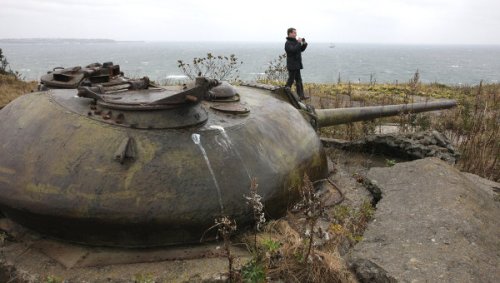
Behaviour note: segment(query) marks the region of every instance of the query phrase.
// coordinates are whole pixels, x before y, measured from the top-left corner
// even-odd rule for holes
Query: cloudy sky
[[[225,0],[195,1],[191,0],[24,0],[0,0],[0,38],[106,38],[119,40],[172,41],[249,41],[270,42],[283,41],[288,27],[296,27],[299,35],[312,42],[357,43],[450,44],[500,44],[500,1],[496,0],[307,0],[296,1],[250,0],[245,1]]]

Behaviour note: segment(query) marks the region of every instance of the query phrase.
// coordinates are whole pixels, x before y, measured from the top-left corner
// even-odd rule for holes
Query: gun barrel
[[[359,121],[370,120],[383,117],[394,116],[404,113],[417,113],[452,108],[456,106],[457,104],[455,100],[439,100],[441,101],[426,102],[407,104],[391,105],[347,108],[325,109],[316,109],[317,119],[319,127],[324,127],[342,124]]]

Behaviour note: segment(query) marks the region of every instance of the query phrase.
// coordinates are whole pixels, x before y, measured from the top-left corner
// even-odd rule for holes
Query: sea
[[[361,83],[372,82],[385,83],[408,82],[418,70],[421,82],[428,83],[434,82],[451,85],[477,85],[481,80],[486,83],[498,83],[500,79],[500,45],[417,45],[322,43],[310,42],[303,55],[303,64],[302,77],[305,82],[328,83],[344,82]],[[208,54],[227,56],[234,54],[242,63],[239,68],[239,78],[244,81],[253,81],[262,78],[271,61],[284,53],[284,42],[118,42],[56,42],[12,43],[0,42],[0,47],[10,64],[11,69],[20,72],[23,78],[29,80],[38,80],[44,74],[56,67],[84,66],[96,62],[112,62],[120,65],[122,71],[129,77],[147,77],[160,83],[169,83],[187,79],[178,67],[178,59],[190,63],[194,57],[204,57]]]

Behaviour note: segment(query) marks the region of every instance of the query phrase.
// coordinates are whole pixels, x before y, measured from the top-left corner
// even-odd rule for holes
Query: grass
[[[151,274],[145,273],[147,274],[140,273],[135,275],[134,278],[133,282],[136,283],[154,283],[156,282]]]
[[[355,282],[354,278],[338,251],[338,247],[342,240],[350,236],[354,238],[361,234],[373,214],[373,208],[369,209],[363,206],[358,209],[343,207],[346,213],[340,213],[335,209],[324,207],[321,199],[315,193],[311,181],[304,175],[303,184],[301,189],[302,199],[288,215],[282,219],[266,223],[262,232],[253,231],[244,235],[243,240],[254,258],[242,268],[240,274],[243,282],[266,282],[270,281],[285,282]],[[343,233],[339,234],[329,228],[324,232],[317,224],[318,220],[324,218],[333,219],[335,224],[340,223]],[[318,239],[324,243],[319,244]]]
[[[29,93],[37,90],[37,82],[35,81],[25,82],[27,81],[19,80],[15,75],[0,74],[0,108],[1,108],[19,96],[23,94]]]
[[[450,110],[443,111],[438,114],[434,113],[408,114],[397,117],[390,117],[369,121],[352,123],[320,129],[320,136],[342,139],[353,140],[377,133],[377,126],[383,123],[397,123],[401,132],[436,129],[447,135],[463,155],[456,165],[461,170],[476,174],[494,181],[500,181],[500,132],[497,128],[500,123],[500,84],[482,84],[471,86],[451,86],[435,82],[428,84],[421,83],[418,70],[407,83],[344,83],[340,81],[328,84],[306,83],[304,87],[306,94],[312,97],[311,104],[317,108],[332,108],[409,103],[440,99],[454,99],[458,101],[458,107]],[[262,79],[262,82],[278,85],[284,85],[283,81]],[[272,70],[280,73],[280,68],[276,68]]]
[[[332,223],[330,230],[333,235],[332,243],[337,247],[344,240],[348,240],[349,244],[353,245],[362,240],[363,233],[367,226],[369,221],[374,217],[375,209],[369,201],[365,201],[359,208],[355,208],[345,205],[338,205],[333,208],[331,212]]]
[[[471,87],[466,87],[458,90],[459,107],[443,114],[440,122],[436,119],[432,120],[432,127],[437,129],[447,134],[458,147],[462,155],[458,164],[460,169],[464,171],[470,172],[495,181],[500,181],[500,132],[498,128],[500,124],[500,84],[492,84],[486,85],[480,84],[479,86]]]
[[[242,269],[242,276],[245,282],[264,282],[264,280],[283,282],[355,282],[344,261],[338,253],[334,245],[325,245],[321,248],[313,246],[313,251],[306,257],[310,245],[307,239],[311,239],[302,230],[292,227],[291,223],[297,220],[289,217],[300,217],[290,215],[285,219],[269,222],[265,227],[264,232],[258,233],[258,242],[257,246],[261,253],[261,258],[256,257]],[[248,241],[252,241],[253,237],[249,234]]]
[[[500,84],[481,84],[474,86],[449,86],[437,83],[426,84],[411,82],[403,84],[353,84],[349,83],[331,84],[305,84],[306,93],[312,97],[312,104],[317,108],[331,108],[408,103],[433,100],[444,98],[457,100],[459,106],[454,109],[433,113],[409,114],[370,121],[352,123],[320,129],[320,136],[349,140],[353,140],[377,133],[377,126],[386,123],[398,123],[401,132],[436,129],[446,135],[460,151],[462,155],[456,166],[461,170],[470,172],[494,181],[500,181],[500,132],[497,128],[500,123]]]
[[[50,275],[49,275],[45,278],[44,283],[60,283],[64,281],[58,277]]]

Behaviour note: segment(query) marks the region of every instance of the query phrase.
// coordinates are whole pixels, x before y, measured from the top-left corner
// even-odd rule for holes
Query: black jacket
[[[307,43],[302,44],[298,42],[295,38],[287,37],[287,40],[285,44],[285,49],[287,56],[287,69],[290,70],[294,70],[303,69],[301,53],[302,52],[307,48]]]

